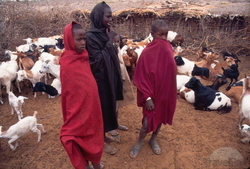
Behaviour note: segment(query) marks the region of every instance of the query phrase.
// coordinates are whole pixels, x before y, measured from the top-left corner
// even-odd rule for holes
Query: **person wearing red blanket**
[[[173,52],[171,44],[167,40],[168,28],[167,23],[163,20],[157,20],[152,23],[151,28],[151,33],[154,40],[149,44],[146,47],[143,51],[139,59],[135,69],[133,82],[137,88],[137,103],[139,107],[142,107],[143,116],[142,123],[142,127],[139,134],[139,138],[137,142],[130,152],[130,157],[135,159],[138,155],[142,146],[144,138],[146,137],[147,133],[153,132],[151,137],[148,142],[154,153],[158,155],[161,154],[161,149],[158,144],[156,140],[162,124],[167,124],[172,125],[173,118],[176,106],[176,101],[177,97],[176,90],[176,79],[177,69],[176,64],[173,57]]]
[[[101,107],[97,85],[90,68],[88,54],[85,48],[85,32],[82,26],[78,23],[73,21],[64,28],[64,39],[65,51],[63,52],[59,62],[60,64],[60,76],[62,88],[61,99],[62,106],[63,124],[60,133],[60,140],[66,151],[74,168],[81,169],[89,168],[89,161],[92,163],[94,168],[97,169],[101,168],[100,163],[104,144],[103,127],[103,123]]]

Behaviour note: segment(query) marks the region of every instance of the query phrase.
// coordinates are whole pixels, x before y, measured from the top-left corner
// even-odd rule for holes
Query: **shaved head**
[[[162,27],[167,27],[168,29],[168,26],[166,22],[163,20],[159,19],[157,20],[156,20],[152,23],[151,28],[151,32],[154,33],[160,30],[158,29]]]

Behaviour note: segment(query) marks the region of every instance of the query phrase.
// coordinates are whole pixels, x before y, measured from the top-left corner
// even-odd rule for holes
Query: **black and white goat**
[[[49,96],[49,98],[53,98],[53,97],[58,95],[58,92],[56,88],[51,85],[46,84],[43,82],[37,82],[34,87],[33,90],[33,92],[44,92],[48,94]]]
[[[216,110],[220,112],[218,113],[226,113],[230,112],[231,108],[231,100],[224,94],[223,93],[206,86],[203,85],[200,81],[200,80],[194,77],[192,77],[185,85],[185,87],[192,89],[194,92],[195,97],[195,101],[194,106],[196,110]]]
[[[177,69],[178,73],[183,74],[187,74],[188,76],[192,76],[192,72],[195,66],[195,63],[181,56],[176,56],[174,57],[177,67]]]
[[[180,89],[180,93],[179,91],[181,97],[187,100],[188,102],[193,104],[195,101],[194,91],[190,89],[185,87],[185,85]],[[227,80],[225,76],[223,75],[219,75],[215,77],[215,79],[211,85],[207,85],[207,87],[210,87],[212,89],[217,90],[223,85],[227,83]],[[185,84],[188,82],[187,80]],[[190,81],[191,76],[189,79]]]

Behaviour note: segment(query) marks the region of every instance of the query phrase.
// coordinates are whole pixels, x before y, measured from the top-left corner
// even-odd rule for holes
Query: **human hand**
[[[151,98],[150,100],[147,100],[146,103],[146,109],[150,111],[154,109],[155,107],[153,102]]]
[[[109,39],[109,41],[113,43],[114,37],[118,34],[111,28],[106,28],[106,33]]]

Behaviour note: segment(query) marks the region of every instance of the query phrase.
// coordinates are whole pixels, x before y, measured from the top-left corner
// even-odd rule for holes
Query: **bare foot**
[[[141,149],[141,146],[139,145],[137,145],[133,147],[130,152],[129,156],[133,159],[135,159],[138,155]]]
[[[157,141],[150,141],[148,142],[152,150],[156,155],[160,155],[161,153],[161,149],[158,144]]]

